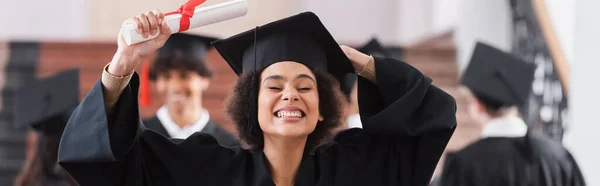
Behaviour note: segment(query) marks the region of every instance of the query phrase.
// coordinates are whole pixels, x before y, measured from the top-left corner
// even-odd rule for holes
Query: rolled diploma
[[[197,7],[194,12],[194,16],[190,20],[190,29],[215,23],[239,17],[246,15],[248,7],[247,0],[235,0],[205,7]],[[153,39],[160,34],[160,28],[155,35],[150,35],[147,39],[137,32],[134,24],[125,24],[121,27],[123,38],[128,45],[130,45]],[[177,33],[179,29],[181,14],[172,14],[164,18],[172,33]]]

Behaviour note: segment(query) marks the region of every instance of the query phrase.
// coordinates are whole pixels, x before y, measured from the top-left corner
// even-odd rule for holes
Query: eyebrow
[[[278,75],[271,75],[273,76],[269,76],[264,79],[262,83],[264,84],[267,80],[271,79],[278,80],[284,80],[286,79],[282,76]]]
[[[297,79],[301,78],[305,78],[314,81],[312,82],[316,82],[312,77],[306,74],[301,74],[296,77]]]
[[[279,80],[286,80],[286,78],[282,76],[278,75],[274,75],[266,77],[263,81],[263,83],[268,80],[270,79]],[[306,74],[299,74],[296,78],[298,79],[303,78],[308,79],[314,82],[317,82],[312,77]]]

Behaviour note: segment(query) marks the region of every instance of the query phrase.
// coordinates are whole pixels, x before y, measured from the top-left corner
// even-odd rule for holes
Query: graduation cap
[[[348,74],[353,74],[354,70],[350,62],[338,44],[315,14],[311,12],[305,12],[267,24],[231,37],[213,42],[213,45],[224,58],[238,76],[244,72],[258,70],[267,67],[272,64],[283,61],[294,61],[303,64],[312,69],[317,69],[326,71],[332,75],[343,85],[345,81],[344,77]],[[352,89],[342,88],[343,93],[349,94]]]
[[[146,62],[142,68],[141,76],[140,95],[140,104],[143,106],[147,106],[151,104],[151,99],[149,87],[150,73],[150,69],[151,63],[156,63],[166,59],[171,59],[177,56],[181,56],[196,62],[204,67],[207,50],[211,47],[210,43],[218,39],[213,37],[194,35],[181,33],[177,33],[170,36],[163,46],[157,52],[155,58],[151,61]]]
[[[79,69],[74,69],[65,71],[51,77],[39,80],[18,90],[17,91],[15,102],[15,116],[14,114],[16,128],[22,128],[31,127],[47,135],[60,135],[62,132],[72,112],[79,105]]]
[[[536,66],[532,63],[528,63],[516,57],[501,51],[491,46],[478,42],[473,53],[471,60],[462,78],[462,84],[470,88],[479,101],[489,107],[496,109],[505,106],[520,106],[525,103],[531,90]]]

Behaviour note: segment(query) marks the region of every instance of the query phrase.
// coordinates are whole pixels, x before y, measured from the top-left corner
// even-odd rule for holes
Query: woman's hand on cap
[[[352,64],[356,73],[362,71],[367,64],[370,59],[370,56],[363,53],[353,48],[344,45],[340,45],[340,47]]]

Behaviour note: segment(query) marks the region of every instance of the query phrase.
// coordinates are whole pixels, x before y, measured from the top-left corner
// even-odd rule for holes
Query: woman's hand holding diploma
[[[154,10],[130,18],[124,21],[122,25],[129,24],[136,25],[136,29],[137,33],[141,34],[146,38],[151,35],[155,35],[160,29],[160,33],[156,38],[143,42],[131,45],[127,45],[123,38],[122,31],[119,32],[118,37],[118,48],[108,68],[109,73],[116,76],[125,76],[133,72],[139,64],[142,58],[152,53],[164,45],[172,33],[164,20],[164,14],[158,10]]]

